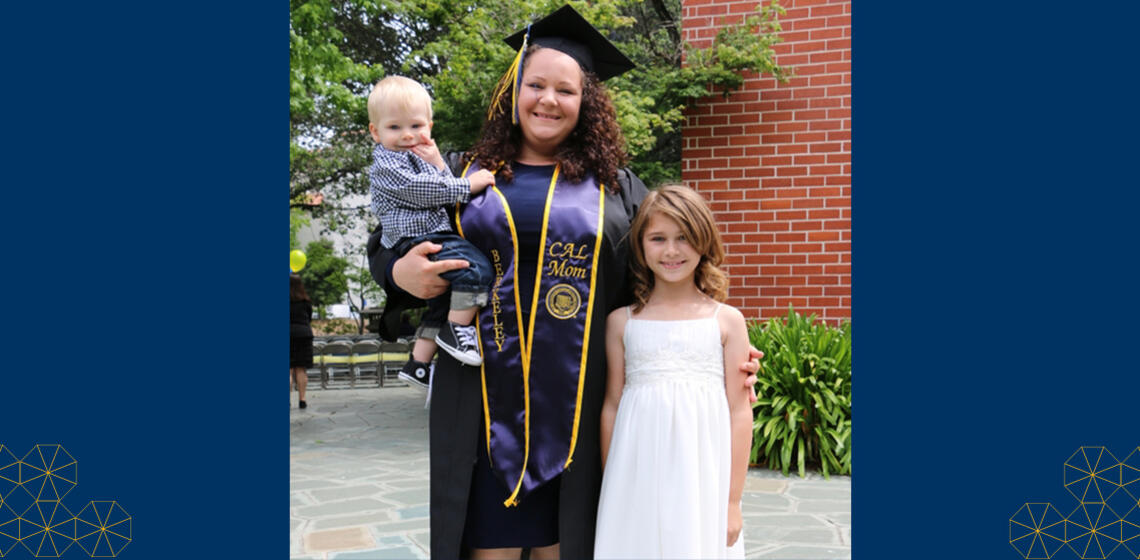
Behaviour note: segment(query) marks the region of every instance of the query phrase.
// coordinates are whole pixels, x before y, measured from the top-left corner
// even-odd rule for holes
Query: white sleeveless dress
[[[730,422],[724,382],[723,349],[715,311],[711,317],[693,320],[659,321],[628,318],[623,337],[625,349],[625,383],[617,414],[601,488],[594,555],[599,560],[665,558],[744,558],[743,534],[731,548],[725,547],[731,458]]]

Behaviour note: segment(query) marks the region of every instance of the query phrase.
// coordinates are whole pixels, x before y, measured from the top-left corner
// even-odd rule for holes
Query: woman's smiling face
[[[534,155],[551,156],[576,127],[582,98],[583,74],[577,62],[569,56],[554,49],[542,48],[527,56],[518,99],[519,122],[523,135],[522,158]]]

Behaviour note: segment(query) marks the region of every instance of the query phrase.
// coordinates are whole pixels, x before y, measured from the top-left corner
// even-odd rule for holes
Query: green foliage
[[[300,229],[310,224],[310,219],[306,213],[296,208],[290,208],[290,231],[289,249],[291,251],[297,248],[297,234]]]
[[[326,240],[318,240],[308,244],[304,250],[307,258],[306,265],[299,273],[305,285],[306,291],[312,300],[314,307],[318,309],[321,317],[325,317],[323,307],[340,302],[347,291],[347,282],[346,269],[349,264],[347,260],[334,254],[333,242]]]
[[[824,475],[851,473],[851,324],[846,320],[836,328],[817,321],[815,315],[804,318],[789,307],[788,314],[781,319],[773,318],[763,324],[753,323],[749,325],[750,342],[765,354],[756,388],[760,400],[753,405],[754,419],[753,447],[750,459],[752,463],[765,462],[769,468],[779,469],[786,475],[794,463],[802,478],[808,464],[819,467]]]
[[[676,83],[680,93],[690,97],[697,97],[708,94],[705,88],[721,89],[725,97],[742,85],[746,72],[771,74],[781,81],[787,81],[790,71],[774,63],[774,45],[781,41],[777,34],[782,30],[777,18],[786,12],[775,0],[767,6],[759,4],[756,9],[757,15],[747,17],[742,23],[721,26],[711,46],[703,49],[686,48],[686,59],[689,65],[679,73],[680,82]]]
[[[348,303],[351,309],[357,313],[355,320],[357,328],[356,332],[360,334],[364,332],[365,320],[362,312],[365,307],[383,307],[386,300],[386,294],[374,280],[368,267],[366,259],[362,255],[360,264],[349,263],[345,271],[348,282]]]
[[[367,134],[366,97],[373,83],[386,74],[399,73],[424,82],[434,96],[434,137],[442,151],[467,149],[479,136],[492,89],[514,55],[502,38],[566,3],[560,0],[291,0],[290,50],[291,206],[302,206],[307,192],[324,192],[326,202],[311,211],[331,229],[345,229],[370,218],[367,205],[345,203],[369,192],[363,171],[368,165],[372,138]],[[632,158],[631,168],[650,186],[680,179],[681,128],[687,103],[717,90],[727,93],[741,85],[744,73],[768,73],[785,80],[788,71],[775,63],[772,46],[778,41],[780,7],[774,2],[738,24],[725,24],[710,47],[696,50],[682,41],[680,34],[680,0],[574,0],[569,3],[610,38],[637,64],[636,70],[607,81]]]

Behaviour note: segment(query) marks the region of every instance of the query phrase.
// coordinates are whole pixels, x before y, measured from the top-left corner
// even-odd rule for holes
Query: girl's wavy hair
[[[728,277],[718,267],[723,262],[725,253],[721,236],[712,213],[704,199],[693,189],[681,184],[666,184],[650,192],[642,203],[632,222],[629,233],[631,283],[634,298],[633,312],[640,311],[647,303],[654,286],[654,276],[645,259],[643,241],[643,236],[652,216],[659,214],[676,222],[689,243],[701,257],[694,275],[694,282],[700,291],[717,301],[723,301],[727,296]]]
[[[555,160],[560,166],[560,173],[572,182],[582,181],[589,172],[611,192],[618,192],[617,171],[628,163],[625,141],[617,122],[616,112],[608,94],[596,76],[582,68],[582,97],[577,125],[555,153]],[[481,138],[471,150],[468,157],[484,169],[498,170],[497,175],[507,181],[514,180],[510,164],[519,153],[523,139],[520,127],[511,123],[512,101],[510,95],[503,95],[491,109],[491,116],[484,124]],[[530,65],[531,53],[543,47],[532,45],[526,49],[524,65]],[[510,78],[505,74],[501,81]]]

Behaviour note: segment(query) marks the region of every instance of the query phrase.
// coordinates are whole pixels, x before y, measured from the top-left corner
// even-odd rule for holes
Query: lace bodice
[[[633,386],[663,381],[686,381],[716,384],[723,387],[724,369],[719,324],[714,316],[699,319],[663,321],[628,318],[623,338],[625,348],[625,385]]]

